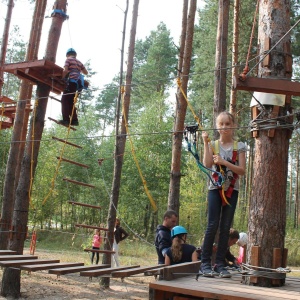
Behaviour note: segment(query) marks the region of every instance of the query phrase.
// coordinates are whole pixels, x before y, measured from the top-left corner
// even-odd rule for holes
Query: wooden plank
[[[279,288],[268,288],[245,285],[240,283],[240,276],[233,277],[229,279],[199,277],[197,282],[194,277],[188,276],[189,277],[180,278],[169,281],[161,280],[149,283],[149,295],[152,288],[151,293],[155,295],[157,291],[162,295],[167,292],[169,297],[180,296],[204,298],[224,300],[262,300],[260,299],[269,300],[280,300],[284,299],[295,300],[299,300],[299,292],[295,290],[292,291]],[[169,299],[167,298],[160,298],[157,297],[148,299]]]
[[[120,270],[130,269],[140,267],[139,265],[132,265],[134,266],[129,266],[113,268],[106,268],[101,270],[97,270],[85,271],[80,272],[80,276],[96,277],[104,275],[110,275],[112,272]]]
[[[82,149],[82,146],[77,145],[69,142],[65,140],[52,136],[52,139],[62,142],[75,147],[78,148]]]
[[[54,122],[67,128],[69,128],[69,126],[62,124],[58,123],[60,122],[50,117],[48,117],[48,119]],[[76,131],[76,128],[71,126],[70,125],[70,129],[74,131]],[[53,139],[57,139],[57,140],[65,142],[64,140],[59,139],[52,137]],[[79,148],[83,148],[82,147],[75,145]],[[71,143],[69,144],[73,146],[76,144],[71,144]]]
[[[110,265],[106,264],[102,264],[98,265],[91,265],[87,266],[62,268],[55,269],[51,269],[48,271],[50,274],[61,275],[67,274],[80,272],[82,271],[97,270],[110,267]]]
[[[24,265],[20,266],[20,269],[23,270],[33,272],[42,270],[46,270],[58,268],[71,267],[75,267],[82,266],[85,264],[83,263],[54,263],[50,264],[46,264],[30,265]]]
[[[281,248],[273,248],[272,266],[273,269],[276,269],[280,267],[284,267],[282,265],[282,252]],[[272,279],[271,282],[272,282],[272,286],[280,286],[281,284],[281,279]]]
[[[97,226],[88,225],[84,224],[75,224],[75,228],[76,227],[84,228],[97,229],[105,231],[108,231],[108,228],[104,228]]]
[[[75,161],[71,160],[61,157],[57,157],[57,159],[61,159],[59,160],[70,163],[84,168],[89,168],[89,166],[85,164],[79,163]]]
[[[15,260],[27,260],[38,259],[38,256],[28,255],[13,255],[7,254],[9,255],[0,255],[0,261]]]
[[[300,96],[300,82],[294,82],[289,80],[277,79],[265,78],[247,77],[245,81],[243,81],[239,79],[236,80],[237,82],[235,89],[240,90],[251,91],[255,91],[269,93],[288,95]]]
[[[8,250],[0,250],[0,256],[3,255],[11,255],[15,254],[16,256],[17,252],[18,251]]]
[[[90,252],[99,253],[107,253],[114,254],[115,252],[116,251],[106,250],[102,250],[90,249],[88,248],[83,250],[86,252]]]
[[[168,266],[163,269],[163,279],[166,280],[172,280],[179,277],[186,276],[185,273],[199,273],[201,262],[199,261],[196,262],[183,263],[169,266]]]
[[[139,274],[144,272],[145,271],[153,269],[157,269],[157,266],[149,266],[147,267],[141,267],[130,269],[123,270],[117,271],[111,273],[112,277],[130,277],[128,276]]]
[[[63,178],[63,181],[65,181],[75,184],[88,187],[93,188],[95,188],[95,185],[93,185],[86,183],[74,180],[67,178]]]
[[[162,275],[163,273],[163,271],[164,267],[160,267],[155,269],[145,271],[144,274],[146,276],[153,276]]]
[[[23,265],[43,264],[59,263],[60,261],[60,260],[42,259],[37,259],[35,260],[14,260],[4,261],[0,261],[0,266],[5,267],[17,267]]]
[[[278,106],[273,106],[273,107],[270,118],[272,119],[276,119],[278,116],[280,107]],[[271,129],[269,129],[268,132],[268,136],[270,137],[274,137],[275,133],[275,128]],[[277,122],[275,121],[274,121],[274,122],[275,127]]]
[[[254,266],[258,266],[259,268],[260,256],[260,250],[261,250],[260,246],[252,246],[251,251],[251,265]],[[250,277],[250,282],[252,283],[256,283],[258,282],[258,278],[256,277]],[[256,268],[254,268],[252,269],[256,270]]]
[[[72,201],[68,201],[69,204],[83,206],[92,208],[97,209],[102,209],[102,207],[100,206],[92,205],[78,202]]]

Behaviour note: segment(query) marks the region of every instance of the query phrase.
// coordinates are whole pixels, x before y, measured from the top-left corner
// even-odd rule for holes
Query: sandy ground
[[[120,278],[115,279],[111,278],[110,281],[110,289],[105,289],[100,286],[100,278],[92,278],[92,281],[87,277],[83,277],[76,273],[65,275],[59,277],[52,274],[48,274],[48,271],[43,271],[33,272],[30,274],[22,270],[21,277],[21,299],[31,299],[58,300],[63,299],[67,300],[72,299],[105,299],[109,300],[126,299],[133,299],[138,300],[145,299],[149,299],[149,282],[155,281],[154,276],[137,276],[124,278],[123,282]],[[48,256],[55,258],[53,253],[45,254],[39,253],[39,258],[45,258]],[[9,298],[5,298],[0,296],[0,300]],[[74,257],[69,259],[74,262]],[[0,273],[2,279],[2,269]]]
[[[105,299],[109,300],[124,299],[133,299],[138,300],[145,299],[149,299],[148,283],[155,279],[152,277],[135,277],[125,278],[123,282],[119,279],[110,279],[110,289],[104,289],[100,287],[100,278],[93,278],[90,282],[89,278],[79,276],[79,274],[75,274],[65,275],[58,277],[56,275],[48,274],[47,271],[42,271],[29,274],[22,272],[21,283],[21,299],[35,299],[54,300],[63,299],[67,300],[72,299]],[[0,297],[0,299],[10,299],[8,298]]]

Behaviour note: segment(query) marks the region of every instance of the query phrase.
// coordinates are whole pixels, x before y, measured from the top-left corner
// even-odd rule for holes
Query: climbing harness
[[[222,205],[230,204],[229,203],[227,199],[227,198],[231,198],[232,192],[233,192],[235,183],[238,177],[237,173],[232,172],[232,176],[230,179],[228,175],[228,177],[230,180],[230,184],[226,192],[224,190],[224,186],[219,187],[219,192],[222,199]],[[235,164],[238,159],[238,142],[234,140],[233,147],[233,152],[232,157],[230,161],[230,163]],[[216,155],[220,155],[220,150],[219,139],[214,142],[215,149],[214,151]],[[225,177],[225,173],[221,165],[217,165],[217,170],[222,174],[223,178]],[[215,181],[219,180],[219,179],[214,172],[213,177]]]
[[[188,147],[188,151],[193,155],[200,170],[205,173],[211,182],[214,186],[222,187],[222,186],[224,182],[224,178],[221,172],[205,167],[200,161],[199,154],[198,156],[196,145],[196,133],[198,129],[198,125],[190,125],[192,126],[187,126],[185,127],[184,136]],[[192,137],[193,135],[193,146],[191,143],[188,137],[188,132]],[[211,176],[211,172],[214,174],[213,179]]]

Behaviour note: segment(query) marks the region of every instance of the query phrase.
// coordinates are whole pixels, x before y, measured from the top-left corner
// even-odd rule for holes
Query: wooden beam
[[[68,201],[69,204],[83,206],[92,208],[97,209],[102,209],[102,207],[100,206],[93,205],[82,203],[72,201]]]
[[[86,252],[90,252],[99,253],[103,253],[114,254],[115,252],[116,251],[106,250],[102,250],[98,249],[100,250],[87,248],[83,250]]]
[[[57,120],[50,117],[48,117],[48,119],[54,122],[67,128],[69,128],[69,127],[68,125],[60,124],[58,120],[57,122]],[[76,131],[76,128],[71,126],[70,125],[70,129],[74,131]],[[75,144],[68,143],[71,144],[69,145],[75,146]],[[63,140],[59,139],[59,141],[61,141],[66,142]],[[81,147],[76,145],[76,147],[81,148],[83,147]]]
[[[83,224],[75,224],[75,228],[76,227],[84,228],[97,229],[105,231],[109,231],[108,230],[107,228],[103,228],[98,226],[87,225]]]
[[[65,143],[74,147],[82,149],[82,146],[77,145],[69,142],[67,141],[53,136],[52,139]]]
[[[129,276],[138,274],[143,273],[148,270],[157,269],[157,266],[149,266],[147,267],[141,267],[130,269],[115,271],[111,273],[112,277],[122,278],[125,277],[129,277]]]
[[[31,272],[39,271],[43,270],[47,270],[51,269],[69,267],[75,267],[82,266],[85,264],[83,263],[53,263],[51,264],[46,264],[28,265],[24,265],[20,266],[20,269],[23,270]]]
[[[1,255],[0,257],[0,261],[15,260],[27,260],[38,259],[38,256],[28,255],[11,255],[7,254],[9,255]]]
[[[89,168],[89,166],[85,164],[79,163],[65,158],[59,157],[56,158],[59,159],[62,161],[70,163],[84,168]]]
[[[252,246],[251,251],[251,264],[252,266],[256,266],[260,267],[259,262],[260,262],[260,258],[261,248],[260,246]],[[250,277],[250,283],[257,283],[258,281],[258,277]],[[253,267],[254,270],[258,269],[254,267]]]
[[[188,275],[173,274],[176,273],[190,273],[188,274],[195,273],[199,273],[201,262],[199,261],[196,262],[192,262],[179,264],[168,266],[163,269],[163,279],[168,281],[179,277],[187,276]]]
[[[0,255],[10,255],[17,254],[17,251],[9,250],[0,250]]]
[[[101,276],[104,275],[110,275],[112,272],[120,270],[131,269],[136,268],[141,266],[137,265],[134,265],[132,266],[128,266],[113,268],[108,268],[100,270],[98,270],[84,271],[80,272],[80,276],[95,277]]]
[[[235,89],[240,90],[251,91],[255,91],[269,93],[288,95],[300,96],[300,82],[294,82],[289,80],[277,79],[265,78],[247,77],[245,81],[239,80],[241,79],[236,79],[236,85]]]
[[[110,265],[106,264],[101,264],[99,265],[80,266],[78,267],[68,267],[55,269],[51,269],[47,272],[51,274],[62,275],[67,274],[80,272],[84,271],[97,270],[110,267]]]
[[[88,187],[93,188],[95,188],[95,185],[93,185],[86,183],[74,180],[67,178],[63,178],[63,181],[65,181],[75,184]]]
[[[33,260],[16,260],[4,261],[0,261],[0,266],[5,267],[20,267],[21,265],[25,265],[42,264],[59,263],[60,261],[60,260],[42,259],[37,259]]]

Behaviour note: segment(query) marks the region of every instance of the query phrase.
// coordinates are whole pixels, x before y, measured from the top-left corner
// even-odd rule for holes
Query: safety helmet
[[[173,238],[178,235],[183,234],[187,234],[187,230],[182,226],[175,226],[171,231],[171,237]]]
[[[66,53],[66,57],[67,56],[71,54],[77,55],[77,54],[74,48],[69,48]]]
[[[246,245],[248,240],[248,236],[247,233],[242,232],[240,233],[239,234],[239,240],[237,242],[238,245],[242,247]]]

